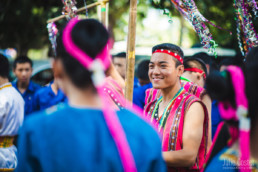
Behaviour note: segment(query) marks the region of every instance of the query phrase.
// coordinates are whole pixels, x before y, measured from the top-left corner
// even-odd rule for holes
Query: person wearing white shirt
[[[15,138],[17,135],[19,129],[23,122],[24,116],[24,101],[22,97],[9,81],[8,77],[9,75],[9,64],[8,59],[4,56],[0,54],[0,171],[10,171],[14,170],[17,166],[17,160],[16,153],[17,155],[17,150],[13,143]]]

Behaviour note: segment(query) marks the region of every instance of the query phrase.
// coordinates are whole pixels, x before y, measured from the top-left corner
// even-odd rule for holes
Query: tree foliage
[[[52,0],[35,0],[31,1],[27,0],[0,0],[0,49],[11,47],[16,48],[19,55],[25,55],[29,49],[34,48],[38,49],[49,44],[48,35],[46,27],[46,21],[49,19],[60,15],[62,10],[63,5],[61,0],[54,1]],[[234,48],[238,47],[236,38],[235,17],[233,6],[232,7],[233,1],[218,0],[214,1],[208,0],[198,0],[196,3],[199,10],[205,17],[214,23],[224,28],[232,31],[234,35],[231,35],[226,31],[221,30],[212,26],[209,26],[210,30],[213,35],[215,41],[221,46]],[[109,11],[109,25],[111,30],[116,29],[116,31],[126,35],[126,29],[128,20],[122,20],[122,16],[129,13],[129,8],[130,0],[110,0]],[[152,6],[153,7],[163,9],[168,9],[173,16],[180,16],[179,12],[174,8],[170,0],[160,0],[160,3],[155,3],[151,0],[138,0],[137,24],[141,24],[141,19],[143,19],[147,13],[148,8]],[[77,7],[82,7],[84,4],[84,0],[77,0]],[[56,23],[59,28],[67,21],[63,20]],[[96,13],[96,9],[90,9],[89,12],[90,16]],[[86,0],[87,4],[95,2],[94,0]],[[257,21],[254,25],[257,26]]]

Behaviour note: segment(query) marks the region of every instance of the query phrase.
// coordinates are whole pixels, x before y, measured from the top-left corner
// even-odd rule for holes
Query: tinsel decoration
[[[208,23],[215,27],[220,28],[218,29],[226,30],[212,23],[203,16],[199,11],[194,1],[192,0],[171,0],[171,1],[175,7],[187,21],[191,24],[198,35],[200,39],[202,46],[207,49],[217,57],[216,48],[218,46],[213,39],[208,27],[207,27],[205,23]],[[230,34],[233,34],[230,32],[229,30]]]
[[[234,5],[236,16],[235,21],[236,19],[237,31],[237,35],[239,47],[241,52],[243,56],[246,56],[250,49],[258,45],[258,39],[257,34],[254,28],[252,20],[252,16],[248,9],[257,6],[255,1],[251,3],[250,2],[246,2],[243,0],[234,0]],[[256,12],[253,13],[256,14]]]
[[[77,4],[76,0],[62,0],[62,1],[64,5],[62,12],[62,14],[66,16],[68,20],[77,16],[76,13],[77,8],[76,5]]]
[[[56,39],[58,31],[58,30],[54,22],[50,23],[48,23],[47,26],[48,31],[49,35],[49,39],[51,43],[54,54],[56,57]]]

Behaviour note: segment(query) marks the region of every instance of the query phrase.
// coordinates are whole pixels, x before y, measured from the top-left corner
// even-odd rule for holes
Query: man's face
[[[152,81],[153,88],[158,89],[163,89],[167,88],[172,87],[178,82],[179,78],[182,74],[184,67],[183,69],[183,65],[181,65],[176,68],[176,63],[173,59],[173,57],[167,54],[163,53],[154,53],[151,58],[149,66],[149,76],[151,83]]]
[[[125,79],[126,69],[126,58],[116,57],[113,59],[114,65],[116,69],[123,78]]]
[[[30,79],[32,72],[32,68],[30,64],[31,63],[18,63],[17,62],[16,67],[13,71],[15,75],[16,76],[18,81],[23,83],[27,83],[31,80]]]

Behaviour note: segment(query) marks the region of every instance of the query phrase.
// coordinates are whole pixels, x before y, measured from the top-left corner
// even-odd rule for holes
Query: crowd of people
[[[32,61],[26,56],[17,57],[13,64],[13,71],[17,79],[10,84],[8,77],[9,73],[9,63],[6,57],[0,54],[0,171],[36,172],[43,171],[124,171],[132,172],[141,171],[225,171],[258,171],[258,147],[256,143],[258,136],[257,122],[258,106],[257,107],[258,89],[258,47],[252,48],[246,58],[238,57],[223,60],[216,66],[211,57],[205,53],[199,53],[189,57],[184,57],[184,53],[179,46],[168,43],[164,43],[153,46],[151,59],[141,60],[136,70],[133,98],[133,106],[124,99],[126,65],[126,53],[122,52],[111,57],[109,53],[109,34],[105,27],[95,19],[87,19],[81,20],[74,18],[68,22],[57,38],[57,53],[53,63],[54,80],[47,85],[42,87],[31,81],[32,67]]]

